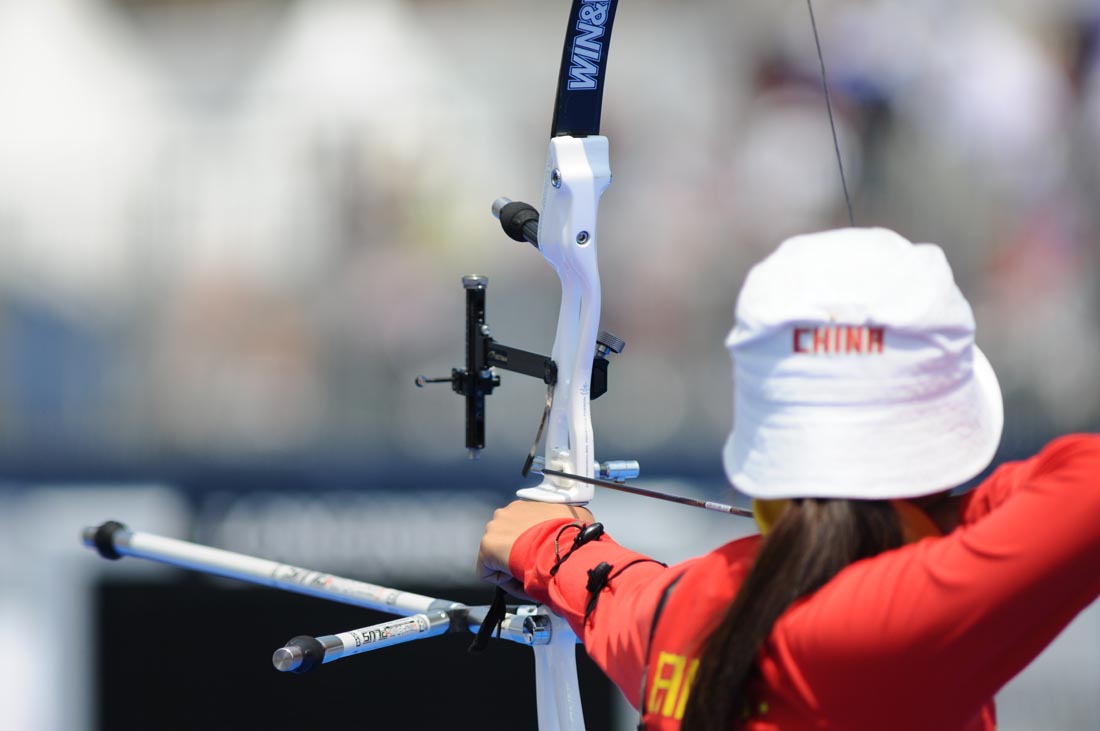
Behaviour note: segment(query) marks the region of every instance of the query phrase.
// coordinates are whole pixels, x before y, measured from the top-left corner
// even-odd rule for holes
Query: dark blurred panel
[[[469,634],[447,635],[338,661],[301,676],[276,672],[270,664],[271,653],[293,636],[334,634],[393,618],[387,615],[272,590],[230,587],[191,577],[172,583],[104,583],[97,588],[97,679],[98,728],[107,731],[332,728],[475,728],[481,730],[535,728],[536,722],[533,655],[529,649],[506,641],[493,642],[483,655],[468,655]],[[611,728],[611,685],[580,650],[578,664],[587,726],[594,729]],[[488,591],[448,591],[447,598],[472,604],[485,603],[492,597]],[[431,587],[401,587],[430,595]]]

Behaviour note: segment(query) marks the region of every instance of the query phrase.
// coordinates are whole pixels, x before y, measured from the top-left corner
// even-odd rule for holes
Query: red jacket
[[[760,679],[751,690],[754,712],[746,727],[752,731],[804,729],[856,731],[988,731],[996,727],[992,696],[1033,659],[1084,608],[1100,595],[1100,435],[1079,435],[1057,439],[1031,460],[1004,465],[963,500],[960,527],[946,536],[925,539],[850,565],[814,594],[794,604],[777,622],[758,658]],[[742,538],[701,557],[667,568],[652,562],[637,563],[610,580],[586,622],[588,570],[603,561],[619,568],[642,557],[605,537],[581,547],[550,576],[555,559],[554,538],[569,521],[553,520],[532,527],[517,540],[510,555],[510,568],[532,597],[547,604],[569,621],[592,657],[638,708],[644,677],[646,729],[678,729],[702,642],[718,623],[752,564],[761,537]],[[659,598],[676,578],[655,628],[653,620]],[[576,530],[567,527],[560,542],[564,554]]]

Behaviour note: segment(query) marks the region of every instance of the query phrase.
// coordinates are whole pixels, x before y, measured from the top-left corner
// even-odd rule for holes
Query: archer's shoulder
[[[746,559],[750,561],[754,560],[764,536],[757,533],[728,542],[711,553],[716,557],[720,557],[727,562],[732,562],[736,563]]]
[[[1100,462],[1100,434],[1076,433],[1058,437],[1049,442],[1033,456],[1027,459],[1010,462],[1000,465],[986,482],[994,481],[998,476],[1018,472],[1021,476],[1052,471],[1068,466],[1083,463],[1091,464]]]
[[[681,564],[686,579],[692,576],[711,577],[717,574],[725,574],[737,576],[744,576],[752,566],[759,548],[762,538],[758,533],[731,541],[708,553]]]
[[[1080,487],[1091,485],[1100,487],[1100,434],[1077,433],[1060,437],[1051,441],[1038,454],[1024,463],[1028,466],[1025,472],[1031,478],[1050,475]]]
[[[676,616],[694,626],[693,622],[708,621],[724,609],[736,594],[752,566],[762,537],[754,535],[729,542],[712,551],[669,568],[676,583],[669,598],[668,613]]]
[[[1059,437],[1048,443],[1037,456],[1052,459],[1080,456],[1090,457],[1094,459],[1100,459],[1100,433],[1076,433]]]
[[[1062,436],[1051,441],[1033,456],[1027,459],[1005,463],[999,466],[978,487],[962,497],[961,508],[962,523],[966,525],[981,519],[1017,495],[1033,492],[1049,498],[1052,505],[1064,506],[1067,496],[1086,498],[1097,493],[1088,487],[1100,487],[1100,435],[1081,433]]]

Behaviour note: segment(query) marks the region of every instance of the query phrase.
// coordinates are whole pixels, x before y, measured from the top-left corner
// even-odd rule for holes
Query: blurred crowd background
[[[443,375],[463,360],[461,275],[489,275],[489,319],[497,339],[548,353],[557,309],[557,277],[532,250],[504,238],[488,211],[500,194],[537,203],[566,4],[543,1],[4,0],[0,14],[0,464],[75,477],[89,463],[128,466],[169,461],[398,457],[403,460],[446,460],[462,452],[460,402],[411,387],[416,374]],[[1052,433],[1096,426],[1100,417],[1100,262],[1100,72],[1095,1],[902,2],[821,2],[819,22],[857,221],[943,245],[978,316],[980,341],[1000,373],[1008,404],[1007,444],[1034,443]],[[628,342],[597,415],[597,436],[609,448],[713,462],[730,421],[728,362],[722,343],[745,270],[787,235],[842,224],[846,219],[806,7],[800,2],[737,3],[640,0],[622,7],[608,74],[604,121],[616,177],[600,213],[606,326]],[[539,388],[507,374],[502,395],[490,400],[490,454],[523,454],[539,415]]]
[[[444,376],[464,362],[462,275],[488,275],[488,320],[498,340],[549,354],[560,296],[556,275],[531,248],[506,239],[488,211],[499,195],[538,203],[567,1],[517,0],[0,0],[0,482],[10,521],[42,485],[165,485],[183,529],[240,549],[270,548],[251,519],[269,509],[241,491],[338,489],[357,496],[383,489],[512,491],[541,413],[543,386],[507,372],[488,406],[488,448],[479,468],[464,461],[462,402],[445,386],[416,390],[415,375]],[[977,316],[978,340],[998,372],[1007,403],[1001,459],[1025,455],[1059,432],[1100,429],[1100,8],[1096,0],[819,0],[815,7],[856,221],[942,245]],[[731,381],[723,342],[746,270],[788,235],[847,224],[807,6],[802,1],[624,0],[619,8],[605,94],[603,131],[610,139],[615,182],[604,196],[599,226],[605,326],[628,343],[611,367],[609,393],[593,406],[599,458],[640,459],[650,474],[685,478],[717,495],[722,484],[719,450],[731,422]],[[364,553],[351,525],[341,524],[349,537],[344,556]],[[34,519],[53,522],[63,501],[51,500]],[[386,521],[390,540],[421,545]],[[293,501],[279,509],[301,517],[311,509]],[[308,553],[318,542],[306,536],[295,544]],[[461,541],[476,540],[477,516]]]

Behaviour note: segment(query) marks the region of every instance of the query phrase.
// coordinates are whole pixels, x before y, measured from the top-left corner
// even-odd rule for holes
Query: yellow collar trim
[[[912,543],[927,537],[942,537],[942,532],[923,510],[907,500],[890,500],[900,521],[905,543]],[[787,499],[769,500],[754,499],[752,503],[753,515],[762,535],[766,535],[791,502]]]

